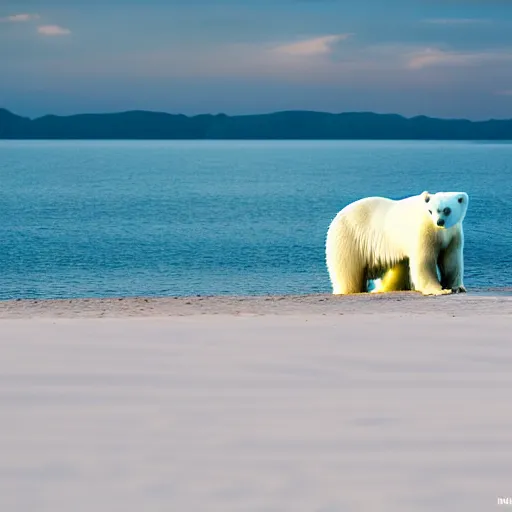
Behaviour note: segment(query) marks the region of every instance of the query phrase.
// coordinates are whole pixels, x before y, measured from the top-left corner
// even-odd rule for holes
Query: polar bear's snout
[[[440,216],[443,215],[444,217],[448,217],[451,213],[451,208],[447,207],[446,206],[443,210],[439,209],[438,208],[437,212]],[[441,227],[445,227],[446,222],[445,218],[439,217],[436,222],[437,226]]]

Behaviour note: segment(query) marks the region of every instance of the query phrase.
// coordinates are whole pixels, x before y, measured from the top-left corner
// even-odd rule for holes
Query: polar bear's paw
[[[441,289],[434,288],[430,289],[426,289],[421,291],[422,294],[426,296],[436,296],[452,294],[453,293],[451,289]]]
[[[460,286],[452,288],[452,292],[456,294],[457,293],[465,293],[467,292],[466,288],[462,285],[460,285]]]

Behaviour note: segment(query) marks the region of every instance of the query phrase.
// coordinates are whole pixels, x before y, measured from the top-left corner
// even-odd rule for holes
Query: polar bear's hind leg
[[[411,285],[409,264],[408,260],[402,260],[385,272],[380,279],[375,280],[375,288],[371,292],[378,293],[382,293],[394,291],[406,291],[411,290]]]

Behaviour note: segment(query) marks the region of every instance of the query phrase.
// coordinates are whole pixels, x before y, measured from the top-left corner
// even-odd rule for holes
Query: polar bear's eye
[[[431,215],[432,215],[432,210],[428,210]]]
[[[463,198],[461,197],[459,197],[458,200],[459,203],[462,203],[463,202]]]

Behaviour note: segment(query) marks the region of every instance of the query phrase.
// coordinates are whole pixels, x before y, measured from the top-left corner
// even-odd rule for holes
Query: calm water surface
[[[324,261],[324,238],[331,219],[345,204],[362,197],[376,195],[398,198],[426,191],[467,191],[471,198],[465,225],[466,243],[465,258],[467,287],[476,291],[489,287],[512,287],[512,143],[328,141],[324,142],[152,141],[0,141],[0,259],[1,275],[0,298],[56,298],[148,295],[275,294],[330,292],[330,287]]]

